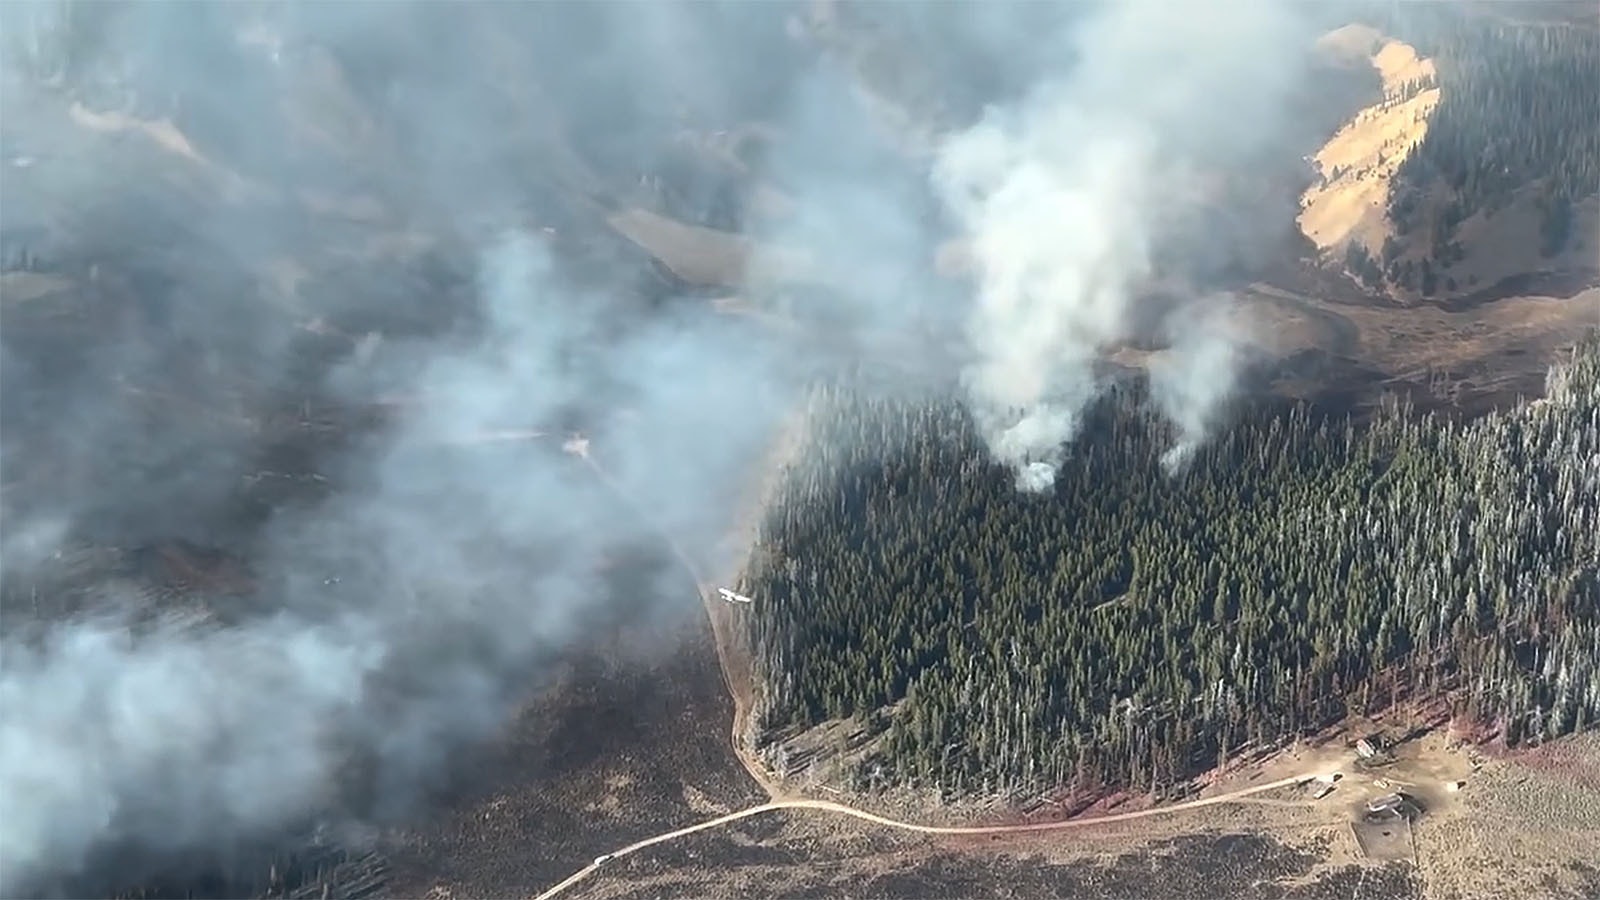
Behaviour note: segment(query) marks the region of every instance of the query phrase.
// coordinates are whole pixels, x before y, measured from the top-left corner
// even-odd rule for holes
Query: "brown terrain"
[[[1392,177],[1410,152],[1426,137],[1429,119],[1440,99],[1440,88],[1434,87],[1406,94],[1407,85],[1435,77],[1434,61],[1418,57],[1413,47],[1389,38],[1367,26],[1351,25],[1325,35],[1314,50],[1331,61],[1353,67],[1370,65],[1379,77],[1380,95],[1376,104],[1358,110],[1312,158],[1318,178],[1303,194],[1297,227],[1319,250],[1342,249],[1348,241],[1358,241],[1376,254],[1389,234],[1385,217]]]
[[[662,846],[651,858],[618,860],[591,888],[594,896],[865,895],[1140,897],[1235,896],[1304,897],[1392,896],[1405,897],[1580,897],[1592,895],[1600,873],[1588,863],[1600,845],[1594,793],[1577,793],[1558,776],[1539,777],[1516,763],[1486,761],[1454,796],[1443,794],[1427,779],[1472,772],[1471,754],[1435,736],[1401,748],[1402,760],[1383,776],[1359,781],[1350,775],[1322,800],[1311,800],[1304,789],[1288,788],[1205,810],[1030,836],[997,835],[986,839],[922,838],[869,831],[855,824],[787,813],[773,832],[746,825],[723,839],[698,834],[677,851]],[[1389,861],[1365,859],[1352,824],[1361,802],[1404,781],[1444,800],[1412,827],[1407,855]],[[1518,840],[1500,843],[1496,835],[1517,832]],[[753,851],[772,847],[766,860]],[[727,860],[720,872],[711,860]]]
[[[843,814],[827,787],[777,778],[745,750],[753,678],[737,640],[739,607],[716,598],[715,585],[735,584],[776,465],[751,473],[748,505],[737,513],[727,546],[703,560],[673,548],[688,573],[672,628],[630,634],[627,625],[579,650],[493,745],[476,754],[433,811],[388,828],[346,866],[310,865],[284,882],[274,868],[273,896],[533,897],[565,883],[564,897],[779,896],[1347,897],[1486,898],[1600,896],[1600,737],[1593,735],[1511,753],[1421,714],[1359,724],[1207,777],[1191,800],[1220,800],[1169,811],[1135,795],[1108,799],[1073,819],[1050,820],[1048,809],[951,810],[937,823],[884,804],[879,822]],[[1310,264],[1236,290],[1233,309],[1259,355],[1273,362],[1268,390],[1293,397],[1371,397],[1384,388],[1405,391],[1444,407],[1471,410],[1538,392],[1553,353],[1600,320],[1600,286],[1562,282],[1548,294],[1510,289],[1437,303],[1365,295],[1347,279]],[[1355,240],[1375,249],[1386,235],[1380,205],[1395,164],[1426,129],[1438,91],[1362,108],[1313,157],[1320,179],[1305,192],[1297,225],[1319,253]],[[803,279],[804,261],[761,249],[739,235],[682,222],[644,205],[621,205],[598,216],[616,240],[639,247],[682,283],[725,291],[718,308],[732,314],[760,313],[777,328],[795,325],[736,296],[756,254],[770,277]],[[0,276],[7,325],[69,335],[122,289],[112,278],[13,271]],[[246,202],[262,189],[201,155],[175,125],[73,108],[63,122],[106,139],[146,140],[145,151],[179,157],[195,168],[181,178],[219,187],[228,202]],[[1465,227],[1474,282],[1485,289],[1576,262],[1539,262],[1516,205]],[[1389,95],[1433,65],[1403,43],[1355,26],[1330,35],[1319,49],[1350,65],[1374,67]],[[311,330],[326,328],[305,296],[329,282],[334,265],[281,257],[256,263],[259,298]],[[1406,832],[1408,853],[1389,859],[1366,859],[1354,825],[1365,801],[1402,789],[1426,807]],[[373,228],[329,251],[338,259],[413,260],[432,239],[403,229]],[[315,216],[382,222],[386,213],[379,200],[301,193],[291,200]],[[235,581],[242,576],[173,545],[157,556],[179,582]],[[773,808],[596,864],[593,860],[650,838],[765,804],[808,798],[819,804]],[[1373,731],[1408,736],[1381,770],[1357,767],[1353,739]],[[1571,253],[1597,256],[1600,201],[1589,201]],[[907,825],[987,828],[983,833],[920,833]],[[1330,793],[1314,800],[1315,775],[1341,774]],[[774,438],[775,458],[782,460],[793,436]],[[1120,361],[1139,366],[1148,360],[1130,349]],[[779,211],[787,201],[768,191],[765,202]]]

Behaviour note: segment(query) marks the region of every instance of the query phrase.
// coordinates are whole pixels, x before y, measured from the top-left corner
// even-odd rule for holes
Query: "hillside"
[[[1404,304],[1427,302],[1461,303],[1539,289],[1569,292],[1600,281],[1600,131],[1592,124],[1600,115],[1590,84],[1600,76],[1600,27],[1591,21],[1549,22],[1471,16],[1455,18],[1421,13],[1397,16],[1389,25],[1414,43],[1363,25],[1335,30],[1319,41],[1319,51],[1357,65],[1364,56],[1380,77],[1381,91],[1372,104],[1357,111],[1315,155],[1316,179],[1302,197],[1298,226],[1325,264],[1337,268],[1364,289]]]
[[[1575,731],[1596,712],[1586,639],[1593,589],[1593,344],[1544,399],[1547,371],[1595,322],[1589,23],[1473,13],[1442,22],[1296,4],[1037,3],[897,4],[836,0],[484,4],[148,4],[44,0],[0,5],[0,821],[0,895],[292,895],[382,890],[379,871],[430,897],[527,894],[616,847],[754,802],[771,789],[755,759],[847,793],[905,787],[946,799],[1140,787],[1176,795],[1197,771],[1412,692],[1522,744]],[[1062,480],[1040,496],[1017,493],[1016,467],[1061,458]],[[752,604],[720,604],[713,592],[745,558]],[[754,822],[733,860],[781,863]],[[619,865],[592,884],[648,895]],[[773,437],[810,413],[804,447]]]
[[[1600,158],[1592,97],[1581,85],[1600,77],[1600,23],[1572,14],[1572,5],[1548,4],[1525,15],[1416,15],[1334,28],[1306,46],[1307,57],[1318,69],[1317,90],[1302,97],[1296,136],[1280,148],[1280,157],[1249,173],[1221,171],[1186,188],[1214,223],[1253,217],[1260,233],[1237,265],[1228,265],[1223,283],[1256,281],[1304,295],[1311,304],[1437,305],[1456,310],[1519,295],[1571,297],[1600,283],[1600,177],[1589,160]],[[888,130],[924,146],[972,111],[960,101],[937,102],[940,67],[897,53],[871,16],[826,5],[808,25],[815,41],[862,75]],[[635,210],[613,219],[630,238],[687,281],[738,289],[729,273],[745,271],[751,254],[786,260],[767,269],[794,284],[813,280],[830,260],[751,245],[715,231],[679,229],[657,213]],[[943,278],[959,282],[973,271],[967,239],[956,235],[929,251],[926,265]],[[1290,229],[1305,247],[1267,240],[1281,211],[1278,193],[1296,194]],[[1336,283],[1296,269],[1291,260],[1302,251],[1311,267],[1338,275]],[[1309,178],[1290,164],[1289,147],[1304,149]],[[1508,129],[1520,136],[1514,143],[1496,142],[1491,136]],[[1392,378],[1405,374],[1386,363],[1380,366]]]
[[[1379,77],[1381,95],[1378,103],[1360,110],[1312,157],[1319,180],[1303,194],[1297,223],[1303,234],[1329,257],[1351,245],[1376,253],[1389,235],[1388,202],[1396,172],[1409,154],[1426,138],[1428,124],[1439,100],[1434,61],[1417,57],[1414,47],[1383,36],[1369,27],[1352,25],[1330,33],[1319,41],[1317,51],[1351,66],[1369,64]]]

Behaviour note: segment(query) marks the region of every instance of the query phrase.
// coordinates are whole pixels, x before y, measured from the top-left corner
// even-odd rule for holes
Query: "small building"
[[[1359,768],[1368,769],[1381,767],[1394,763],[1395,759],[1381,735],[1370,735],[1356,741],[1355,750],[1357,757],[1355,763]]]
[[[1371,815],[1383,814],[1392,812],[1400,813],[1402,806],[1405,802],[1405,798],[1399,793],[1390,793],[1370,800],[1367,804],[1367,812]]]

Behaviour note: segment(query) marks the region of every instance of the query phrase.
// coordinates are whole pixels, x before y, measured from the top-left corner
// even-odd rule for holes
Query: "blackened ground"
[[[621,547],[604,577],[614,601],[593,612],[587,640],[526,671],[528,703],[502,733],[479,745],[456,749],[430,783],[407,785],[403,809],[371,793],[367,770],[356,760],[344,781],[345,798],[320,829],[309,823],[274,835],[250,835],[178,856],[129,846],[106,848],[70,883],[29,886],[29,896],[107,896],[153,900],[201,897],[342,898],[422,896],[441,884],[458,896],[510,896],[534,893],[618,846],[765,800],[733,755],[729,741],[733,711],[697,591],[663,550],[650,546]],[[194,548],[172,544],[106,561],[92,555],[88,561],[128,571],[130,584],[149,588],[158,607],[185,602],[192,584],[174,584],[170,570],[176,564],[189,579],[213,579],[227,567]]]
[[[609,900],[642,900],[667,896],[781,896],[794,899],[848,896],[911,898],[999,897],[1168,900],[1259,898],[1266,900],[1324,900],[1365,896],[1409,900],[1422,897],[1422,886],[1409,864],[1353,865],[1315,869],[1324,857],[1324,847],[1295,848],[1258,835],[1223,834],[1179,838],[1105,859],[1063,863],[1016,853],[976,849],[954,852],[897,849],[871,841],[855,842],[851,852],[807,859],[801,849],[775,855],[774,848],[749,846],[748,837],[724,836],[659,854],[656,860],[635,863],[612,874],[625,883],[603,895]]]
[[[992,896],[1008,887],[1015,896],[1081,898],[1145,898],[1149,900],[1244,897],[1316,900],[1370,895],[1399,899],[1421,897],[1421,886],[1406,865],[1381,868],[1347,865],[1308,879],[1320,855],[1255,835],[1226,835],[1186,838],[1160,844],[1146,852],[1125,854],[1105,863],[1047,864],[1017,858],[1000,858],[985,866],[960,866],[959,861],[940,857],[906,870],[883,875],[864,887],[867,894],[903,896]]]
[[[654,622],[656,653],[640,658],[639,649],[646,636],[621,634],[626,650],[589,652],[572,665],[561,681],[524,712],[501,743],[483,754],[472,777],[478,786],[461,790],[426,821],[387,840],[385,850],[391,873],[385,896],[422,896],[440,885],[459,898],[534,894],[618,846],[765,800],[734,758],[729,737],[732,709],[698,600],[688,595],[685,620],[668,626]]]

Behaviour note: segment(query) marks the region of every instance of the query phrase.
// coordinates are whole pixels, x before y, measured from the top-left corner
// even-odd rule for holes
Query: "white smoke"
[[[1051,91],[1036,97],[1011,117],[992,115],[980,125],[949,140],[941,153],[935,175],[943,195],[971,234],[971,253],[978,269],[977,292],[968,332],[978,360],[967,372],[968,399],[997,459],[1019,471],[1019,487],[1037,492],[1051,486],[1062,445],[1076,434],[1079,414],[1095,392],[1093,365],[1100,350],[1124,334],[1131,283],[1148,272],[1148,252],[1137,215],[1143,204],[1144,149],[1137,137],[1108,133],[1102,124],[1078,116]]]
[[[1150,366],[1151,399],[1176,428],[1176,442],[1163,456],[1161,462],[1169,474],[1179,472],[1210,434],[1227,399],[1233,394],[1242,362],[1242,349],[1246,336],[1239,321],[1228,316],[1224,305],[1226,298],[1217,297],[1214,302],[1197,304],[1179,312],[1168,325],[1171,348]]]
[[[218,834],[250,834],[290,819],[327,799],[337,760],[329,729],[354,714],[366,698],[366,679],[384,663],[384,643],[348,622],[323,628],[285,616],[244,629],[197,630],[179,619],[164,623],[134,638],[125,622],[104,619],[54,631],[40,648],[9,644],[0,685],[0,798],[0,891],[9,896],[46,866],[69,872],[103,841],[134,838],[153,850],[195,846]]]
[[[1267,139],[1290,74],[1284,56],[1300,52],[1285,3],[1264,2],[1179,4],[1137,1],[1102,5],[1060,42],[1062,57],[1077,60],[1065,73],[1052,76],[1013,106],[990,110],[977,125],[948,137],[939,149],[933,177],[939,193],[965,230],[977,291],[967,330],[976,359],[966,373],[967,396],[994,457],[1017,471],[1020,489],[1039,492],[1052,486],[1063,445],[1075,437],[1083,408],[1096,395],[1095,362],[1106,349],[1131,336],[1141,285],[1154,274],[1153,245],[1165,222],[1185,210],[1193,158],[1237,159],[1242,151]],[[1179,421],[1185,445],[1193,445],[1231,380],[1207,377],[1181,392],[1166,391],[1161,408]],[[1206,350],[1206,360],[1228,355],[1221,348]]]

